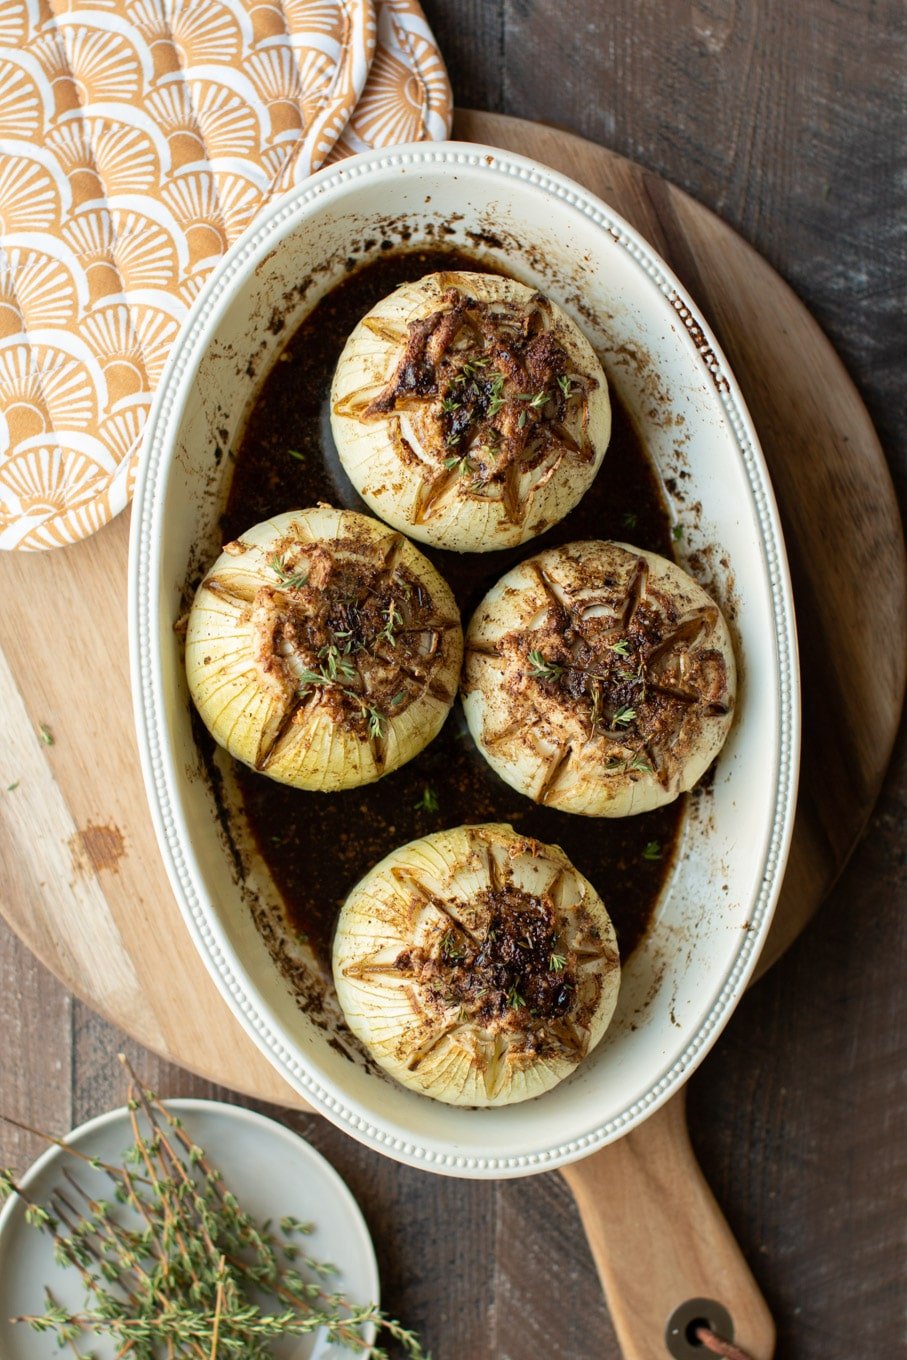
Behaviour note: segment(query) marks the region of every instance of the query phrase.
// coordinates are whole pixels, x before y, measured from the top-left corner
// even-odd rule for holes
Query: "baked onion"
[[[462,634],[455,602],[446,582],[407,539],[364,515],[321,506],[280,515],[257,525],[226,546],[198,589],[188,620],[186,662],[189,687],[198,711],[214,738],[236,758],[279,781],[307,789],[331,791],[371,782],[416,756],[440,730],[455,696],[462,656]]]
[[[622,816],[643,812],[673,800],[696,783],[722,746],[732,721],[737,679],[731,640],[722,612],[701,587],[676,564],[653,553],[614,542],[580,542],[548,550],[520,563],[497,583],[478,606],[467,631],[463,691],[468,728],[488,762],[510,785],[543,805],[591,816]]]
[[[376,1061],[401,1084],[445,1103],[470,1106],[497,1106],[538,1096],[566,1077],[603,1036],[616,1006],[621,967],[614,929],[600,897],[559,848],[520,836],[507,825],[489,824],[437,832],[395,850],[365,876],[348,897],[339,915],[333,950],[334,983],[347,1023]]]
[[[354,329],[339,360],[332,387],[332,427],[341,462],[364,501],[387,522],[423,542],[458,551],[483,551],[518,545],[549,528],[571,510],[592,483],[610,438],[611,417],[606,378],[589,341],[560,307],[534,290],[503,276],[453,271],[432,274],[402,286],[375,306]]]

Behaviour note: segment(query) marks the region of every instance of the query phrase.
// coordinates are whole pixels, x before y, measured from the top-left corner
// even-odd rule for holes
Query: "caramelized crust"
[[[464,690],[469,721],[480,747],[503,776],[541,803],[610,816],[609,802],[624,812],[662,803],[693,783],[717,751],[729,726],[734,702],[733,658],[725,624],[717,606],[673,563],[618,545],[585,543],[549,551],[513,570],[479,608],[468,632]],[[641,786],[628,807],[620,786]]]
[[[600,1038],[613,1012],[621,970],[613,928],[601,900],[559,849],[516,834],[508,827],[488,824],[439,833],[396,851],[357,885],[341,912],[334,944],[334,978],[349,1024],[383,1065],[405,1083],[453,1103],[497,1104],[539,1093],[569,1073]]]
[[[332,426],[341,461],[361,495],[388,523],[424,541],[461,551],[483,551],[524,541],[561,518],[590,486],[610,437],[610,407],[605,376],[593,348],[572,320],[553,301],[513,280],[494,275],[440,271],[385,297],[355,328],[338,363],[332,388]]]

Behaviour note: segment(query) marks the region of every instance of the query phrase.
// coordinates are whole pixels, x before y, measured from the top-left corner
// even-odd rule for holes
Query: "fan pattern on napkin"
[[[447,135],[452,110],[445,68],[416,0],[115,0],[0,0],[0,546],[33,549],[68,544],[97,530],[128,503],[152,393],[186,312],[218,259],[273,197],[293,187],[326,161],[373,146]]]

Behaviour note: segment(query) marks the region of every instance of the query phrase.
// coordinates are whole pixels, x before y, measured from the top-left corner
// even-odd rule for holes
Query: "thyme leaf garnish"
[[[440,805],[436,792],[430,786],[426,785],[419,800],[413,805],[415,811],[422,811],[433,814],[438,812]]]
[[[268,565],[277,577],[280,585],[288,589],[299,589],[307,583],[307,572],[295,572],[288,566],[284,557],[279,555],[274,555],[269,560]]]
[[[373,706],[368,706],[366,710],[368,721],[368,734],[371,739],[379,739],[383,735],[385,720],[384,716],[378,709]]]
[[[326,663],[321,672],[323,676],[326,669],[326,679],[331,682],[336,681],[339,675],[343,680],[351,680],[356,678],[358,674],[357,668],[349,659],[351,643],[347,642],[342,652],[336,643],[327,644],[319,650],[318,657]]]
[[[531,650],[528,656],[530,664],[530,674],[532,678],[552,681],[558,679],[563,673],[564,667],[556,663],[547,661],[539,650]]]
[[[403,622],[403,617],[392,599],[385,612],[385,625],[379,637],[392,647],[396,647],[396,630]]]
[[[560,972],[564,970],[566,963],[566,956],[552,952],[549,959],[549,970],[555,972]]]
[[[624,761],[615,759],[609,760],[604,768],[610,773],[622,773],[633,772],[654,773],[652,766],[637,752]]]
[[[498,413],[501,408],[506,402],[503,392],[505,381],[505,375],[497,372],[491,380],[491,390],[489,398],[488,411],[488,415],[491,419]]]
[[[642,859],[652,862],[660,860],[662,856],[662,848],[659,840],[652,840],[647,842],[642,852]]]
[[[462,960],[465,956],[465,949],[462,942],[458,937],[454,930],[448,930],[445,934],[442,943],[442,953],[445,958],[453,963]]]

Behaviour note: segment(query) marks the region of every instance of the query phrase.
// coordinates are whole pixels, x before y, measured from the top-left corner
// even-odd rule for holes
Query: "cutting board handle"
[[[562,1169],[575,1197],[625,1360],[670,1360],[666,1329],[675,1311],[690,1300],[713,1300],[731,1316],[734,1342],[755,1360],[772,1360],[776,1331],[769,1310],[694,1156],[687,1129],[683,1091],[628,1134],[589,1157]],[[700,1347],[689,1352],[702,1360],[710,1353]]]

